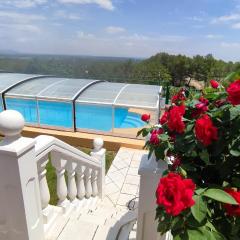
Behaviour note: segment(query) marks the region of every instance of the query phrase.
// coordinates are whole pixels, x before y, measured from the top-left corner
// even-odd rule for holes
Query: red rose
[[[207,146],[211,144],[212,142],[213,141],[218,139],[217,128],[214,126],[212,121],[209,116],[205,114],[206,115],[204,115],[196,121],[195,127],[195,131],[196,137],[204,146]]]
[[[165,124],[168,120],[168,118],[169,114],[166,110],[160,119],[159,122],[161,125]]]
[[[204,113],[207,111],[208,111],[208,106],[209,102],[207,98],[206,100],[202,95],[199,99],[199,103],[195,105],[196,109],[194,109],[192,113],[192,117],[195,118]]]
[[[215,80],[210,80],[210,83],[213,89],[214,87],[215,89],[219,87],[219,83]]]
[[[171,215],[175,216],[179,215],[182,211],[188,208],[189,208],[195,204],[195,202],[192,197],[193,197],[195,189],[195,185],[193,181],[190,179],[184,179],[178,174],[174,173],[170,173],[165,177],[161,178],[157,188],[156,194],[157,200],[157,204],[164,207],[166,212]]]
[[[160,142],[160,140],[158,136],[164,132],[164,130],[160,128],[161,129],[155,130],[153,130],[151,134],[151,136],[149,142],[154,145],[158,145]]]
[[[170,140],[174,142],[176,141],[176,134],[172,133],[169,133]]]
[[[185,125],[182,119],[184,114],[185,114],[185,106],[183,105],[179,106],[175,106],[170,109],[169,113],[168,128],[172,131],[174,131],[181,134],[182,133],[183,133],[185,129]]]
[[[199,100],[200,102],[206,105],[210,104],[209,103],[208,99],[207,99],[202,96],[199,98]]]
[[[181,159],[177,156],[176,156],[173,162],[172,167],[172,168],[174,172],[181,164]]]
[[[225,103],[226,105],[226,99],[219,99],[221,100],[216,100],[214,103],[214,105],[218,108],[224,105]]]
[[[225,193],[226,192],[234,198],[239,205],[224,204],[224,208],[225,208],[228,215],[233,216],[240,216],[240,192],[236,191],[232,189],[225,189]]]
[[[150,114],[144,114],[141,116],[141,120],[145,122],[148,122],[150,119]]]
[[[199,103],[195,105],[196,109],[201,111],[198,112],[202,113],[208,111],[208,106],[203,103]]]
[[[172,103],[178,104],[178,103],[186,100],[185,93],[184,89],[181,89],[178,93],[171,98]]]
[[[235,105],[239,105],[240,103],[240,79],[236,81],[232,83],[231,83],[227,89],[228,95],[228,100],[231,104]]]

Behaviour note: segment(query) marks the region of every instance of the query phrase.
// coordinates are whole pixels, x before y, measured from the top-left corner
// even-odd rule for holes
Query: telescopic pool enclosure
[[[127,135],[136,134],[135,130],[143,127],[145,123],[141,121],[140,117],[142,113],[150,113],[152,117],[152,121],[156,120],[159,114],[159,104],[161,95],[162,87],[153,85],[114,83],[100,80],[59,78],[50,76],[26,74],[0,73],[0,99],[1,103],[0,110],[10,109],[16,110],[22,113],[26,121],[26,125],[47,128],[68,130],[71,131],[85,131],[107,133],[113,133]]]

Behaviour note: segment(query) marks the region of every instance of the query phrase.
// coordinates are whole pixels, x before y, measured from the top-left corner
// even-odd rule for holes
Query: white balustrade
[[[77,176],[77,193],[78,199],[82,200],[85,196],[86,193],[85,188],[84,177],[84,173],[85,169],[83,165],[79,164],[76,170]]]
[[[95,197],[98,195],[98,186],[97,182],[98,176],[98,170],[93,170],[92,173],[91,182],[92,180],[92,196]]]
[[[46,167],[48,162],[49,162],[48,155],[45,155],[44,157],[39,160],[37,164],[38,168],[39,185],[40,189],[41,204],[43,213],[43,218],[44,224],[48,224],[50,221],[52,214],[52,208],[51,210],[49,206],[50,198],[50,193],[47,181],[46,175],[47,171]]]
[[[0,239],[19,240],[44,240],[44,233],[40,194],[38,176],[37,165],[35,161],[35,143],[34,139],[26,138],[20,135],[24,125],[24,120],[21,114],[16,111],[10,110],[0,112],[0,132],[5,136],[0,144]],[[46,205],[47,199],[46,197],[43,204]]]
[[[75,178],[75,171],[77,167],[77,163],[70,161],[67,164],[66,168],[67,172],[68,180],[68,196],[70,200],[70,201],[74,202],[72,201],[76,200],[77,192],[77,188]]]
[[[85,170],[85,179],[84,177],[85,183],[85,188],[86,192],[85,196],[86,198],[90,198],[92,195],[92,184],[91,180],[92,176],[92,169],[89,167],[88,166]]]
[[[45,156],[40,160],[38,162],[38,169],[39,183],[41,198],[41,202],[42,208],[43,210],[48,207],[48,206],[50,199],[50,194],[48,185],[46,177],[47,169],[46,171],[46,166],[49,160],[48,158],[48,154],[47,156]]]
[[[103,148],[104,143],[102,138],[95,138],[93,142],[93,146],[94,148],[92,152],[90,153],[92,157],[93,157],[99,161],[101,165],[101,167],[98,174],[97,180],[98,184],[97,183],[98,187],[99,196],[102,198],[104,197],[105,177],[105,171],[106,153],[106,149]]]
[[[61,154],[57,153],[59,152],[54,152],[51,154],[52,158],[52,164],[55,168],[56,169],[57,181],[57,195],[59,200],[58,202],[58,206],[65,208],[68,206],[69,202],[69,201],[67,198],[68,191],[65,178],[65,170],[67,162],[67,160],[63,159],[62,158]]]
[[[21,114],[15,111],[8,110],[0,113],[0,130],[5,136],[3,140],[0,144],[0,233],[0,239],[21,240],[44,240],[44,231],[48,231],[61,214],[63,213],[66,221],[69,213],[78,206],[82,199],[99,196],[103,197],[104,190],[105,168],[105,155],[106,151],[103,147],[103,140],[99,138],[94,140],[94,147],[90,156],[71,146],[53,137],[44,135],[36,137],[35,139],[25,138],[20,135],[24,125],[24,120]],[[46,167],[49,161],[49,154],[51,154],[51,164],[56,169],[58,205],[63,211],[56,211],[56,208],[50,205],[50,192],[46,177],[47,171]],[[66,183],[65,174],[67,177],[67,185]]]

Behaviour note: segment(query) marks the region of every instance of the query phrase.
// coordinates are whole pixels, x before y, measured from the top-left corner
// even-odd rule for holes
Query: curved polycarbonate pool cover
[[[2,93],[15,85],[25,81],[29,79],[32,79],[38,77],[40,80],[41,75],[26,74],[22,74],[6,73],[0,73],[0,93]]]
[[[88,79],[74,79],[50,77],[44,77],[36,75],[10,74],[0,73],[0,91],[9,87],[17,83],[19,83],[4,94],[6,97],[35,98],[43,100],[66,101],[76,101],[76,103],[93,104],[98,104],[128,107],[136,107],[154,109],[158,109],[159,99],[159,94],[161,90],[161,86],[151,85],[131,84],[117,83]]]

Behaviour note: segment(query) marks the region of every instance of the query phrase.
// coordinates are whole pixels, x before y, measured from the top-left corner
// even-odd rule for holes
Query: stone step
[[[98,228],[98,224],[91,223],[78,220],[80,221],[70,221],[64,229],[58,238],[58,240],[83,240],[81,239],[88,240],[92,240]]]

